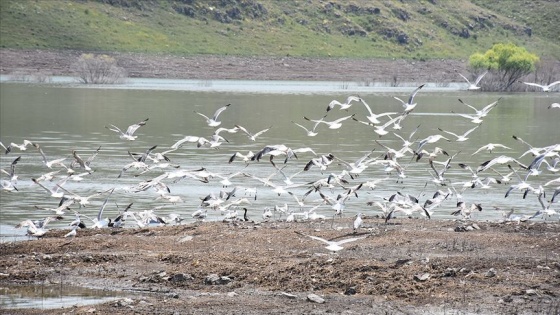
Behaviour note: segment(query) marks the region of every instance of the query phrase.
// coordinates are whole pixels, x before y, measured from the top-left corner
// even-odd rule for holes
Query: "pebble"
[[[119,300],[118,300],[116,304],[118,306],[124,307],[129,306],[135,302],[132,299],[128,298],[124,298]]]
[[[227,284],[232,281],[232,279],[226,276],[220,276],[216,274],[211,274],[205,277],[204,283],[210,285],[222,285]]]
[[[454,232],[467,232],[476,230],[480,230],[480,228],[476,223],[472,223],[474,224],[463,226],[458,226],[453,229]]]
[[[181,243],[185,242],[190,241],[194,238],[192,237],[194,236],[189,235],[185,236],[179,239],[178,242]]]
[[[492,277],[496,276],[496,270],[493,268],[490,269],[485,273],[485,277]]]
[[[414,279],[417,281],[418,281],[422,282],[427,280],[432,276],[428,273],[422,273],[424,274],[420,274],[414,275]]]
[[[320,304],[322,304],[326,301],[324,299],[319,296],[315,294],[309,294],[307,297],[307,299],[308,301]]]
[[[537,291],[533,289],[527,289],[525,292],[525,294],[530,296],[534,295],[538,295]]]
[[[296,299],[297,297],[296,295],[284,292],[281,292],[280,295],[287,298],[292,299]]]

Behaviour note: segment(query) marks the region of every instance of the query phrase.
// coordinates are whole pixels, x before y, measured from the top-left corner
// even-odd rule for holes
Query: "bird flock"
[[[485,137],[477,132],[483,121],[498,106],[506,106],[500,98],[482,107],[469,104],[461,98],[450,114],[456,119],[467,119],[472,126],[466,130],[446,130],[437,126],[415,125],[413,115],[423,104],[416,99],[424,84],[412,90],[406,102],[395,96],[394,111],[374,113],[376,109],[359,96],[352,95],[341,101],[335,99],[326,106],[318,103],[316,117],[293,117],[287,122],[278,121],[278,126],[263,126],[258,130],[249,130],[242,121],[234,121],[228,113],[236,111],[236,104],[228,104],[217,108],[212,115],[193,111],[205,120],[204,130],[192,130],[169,146],[155,145],[133,151],[121,152],[116,161],[121,172],[112,176],[96,177],[98,160],[105,158],[103,146],[93,146],[89,152],[73,150],[63,157],[53,157],[38,141],[28,140],[7,145],[0,142],[5,154],[1,171],[1,194],[13,194],[24,200],[27,194],[45,191],[41,203],[36,205],[36,216],[23,221],[16,226],[26,229],[28,236],[42,237],[49,231],[48,223],[54,221],[70,230],[64,237],[76,237],[82,228],[143,227],[209,220],[223,220],[228,222],[284,220],[288,222],[307,222],[317,220],[331,220],[331,228],[350,206],[357,215],[352,227],[356,232],[364,223],[363,216],[377,216],[389,224],[394,217],[430,219],[438,211],[462,220],[470,220],[476,212],[489,211],[497,213],[504,222],[521,222],[537,219],[558,219],[558,214],[554,209],[560,198],[560,178],[548,180],[560,171],[560,143],[552,143],[543,147],[533,146],[517,135],[511,135],[516,146],[493,143],[474,148],[469,145],[469,137]],[[312,140],[319,134],[326,134],[336,143],[337,130],[348,124],[359,124],[361,132],[371,133],[371,140],[363,144],[364,150],[356,160],[348,159],[357,152],[317,152]],[[491,204],[482,204],[477,196],[490,190],[503,192],[504,198],[534,199],[532,215],[517,215],[514,209],[497,209]],[[270,129],[296,125],[294,129],[309,140],[310,146],[294,147],[288,143],[269,143],[266,136]],[[138,134],[152,122],[147,118],[122,129],[112,124],[104,126],[115,140],[129,145],[145,134]],[[194,167],[185,162],[181,153],[189,150],[204,150],[204,154],[228,154],[219,170],[212,169],[214,165]],[[21,161],[41,164],[42,173],[33,175],[20,171]],[[376,194],[375,190],[391,183],[402,187],[389,195]],[[307,235],[327,244],[331,250],[339,250],[341,244],[360,239],[355,237],[338,243]],[[424,178],[422,187],[407,187],[411,174]],[[87,183],[102,179],[107,189],[86,190]],[[152,200],[151,205],[120,202],[141,197]],[[493,155],[468,165],[461,157],[467,155],[470,162],[482,153]],[[555,102],[548,107],[551,114],[560,117],[560,106]],[[31,185],[19,186],[20,173],[30,177]],[[434,133],[421,139],[415,135],[423,129]],[[483,73],[467,90],[477,90]],[[449,152],[450,142],[460,143],[456,152]],[[203,188],[185,193],[184,187],[195,186]],[[236,148],[248,146],[255,149],[241,152]],[[413,128],[411,132],[402,132],[403,124]],[[401,145],[389,147],[388,140]],[[195,210],[184,211],[184,204]],[[86,183],[72,188],[72,183]],[[261,198],[264,193],[275,198]],[[4,165],[10,155],[11,164]]]

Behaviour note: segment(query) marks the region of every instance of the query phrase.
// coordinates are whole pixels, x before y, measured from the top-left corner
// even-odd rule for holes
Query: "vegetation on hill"
[[[367,58],[374,57],[426,59],[437,58],[466,58],[474,52],[486,50],[497,42],[509,42],[526,47],[532,53],[555,59],[560,58],[560,42],[555,24],[555,1],[540,0],[520,1],[501,1],[495,6],[483,0],[403,0],[399,1],[363,0],[340,0],[322,1],[318,0],[276,1],[254,0],[59,0],[42,1],[2,0],[0,4],[0,47],[30,49],[73,49],[95,51],[120,51],[184,55],[213,54],[282,56]],[[525,2],[530,2],[530,13],[535,19],[519,18]]]

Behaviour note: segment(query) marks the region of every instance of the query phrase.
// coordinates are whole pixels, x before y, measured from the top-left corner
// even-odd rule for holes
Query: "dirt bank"
[[[66,231],[50,231],[44,239],[0,244],[0,283],[36,282],[77,284],[135,293],[131,299],[66,309],[75,313],[195,314],[381,314],[557,314],[560,310],[560,253],[559,249],[560,225],[556,223],[498,223],[396,219],[393,224],[385,225],[381,219],[365,218],[365,228],[355,234],[349,227],[352,219],[348,218],[336,222],[335,228],[330,227],[331,222],[235,222],[231,223],[210,222],[187,225],[134,229],[80,230],[74,241],[62,238]],[[333,253],[324,248],[324,244],[304,235],[313,235],[335,240],[359,236],[367,237],[347,244],[343,250]],[[4,311],[3,314],[60,314],[61,310]],[[313,293],[324,299],[324,303],[310,302],[307,297]]]
[[[416,61],[381,59],[346,59],[334,58],[330,59],[262,57],[210,56],[183,57],[164,55],[154,55],[123,53],[107,53],[117,59],[119,65],[125,69],[129,77],[196,79],[206,80],[215,79],[293,80],[313,80],[363,82],[413,82],[446,82],[458,80],[454,68],[464,72],[467,62],[459,60],[440,60]],[[16,50],[0,49],[0,74],[23,74],[32,75],[38,72],[48,75],[73,75],[72,66],[83,52],[77,51]]]

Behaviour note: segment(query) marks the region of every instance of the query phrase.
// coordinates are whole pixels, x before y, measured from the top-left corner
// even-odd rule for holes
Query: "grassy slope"
[[[1,0],[0,5],[0,48],[74,49],[177,54],[181,55],[212,54],[299,56],[320,57],[328,56],[343,57],[379,57],[424,59],[433,58],[466,58],[475,51],[486,51],[493,43],[510,41],[519,44],[540,55],[560,58],[560,43],[556,28],[553,1],[531,0],[530,13],[525,14],[522,0],[500,1],[501,6],[491,6],[484,0],[469,0],[345,1],[341,0],[323,1],[287,1],[241,0],[207,0],[176,1],[172,0],[114,0],[115,5],[105,4],[103,0],[89,1],[50,0],[43,1]],[[227,10],[238,10],[240,19],[233,18],[229,23],[220,22],[218,16],[224,17]],[[400,34],[406,34],[409,43],[400,45],[395,37]],[[470,37],[465,39],[457,34],[464,29],[469,29]],[[193,17],[178,13],[178,9],[190,9]],[[531,26],[533,33],[530,37],[523,32],[526,26]],[[380,13],[373,13],[373,8],[378,8]]]

